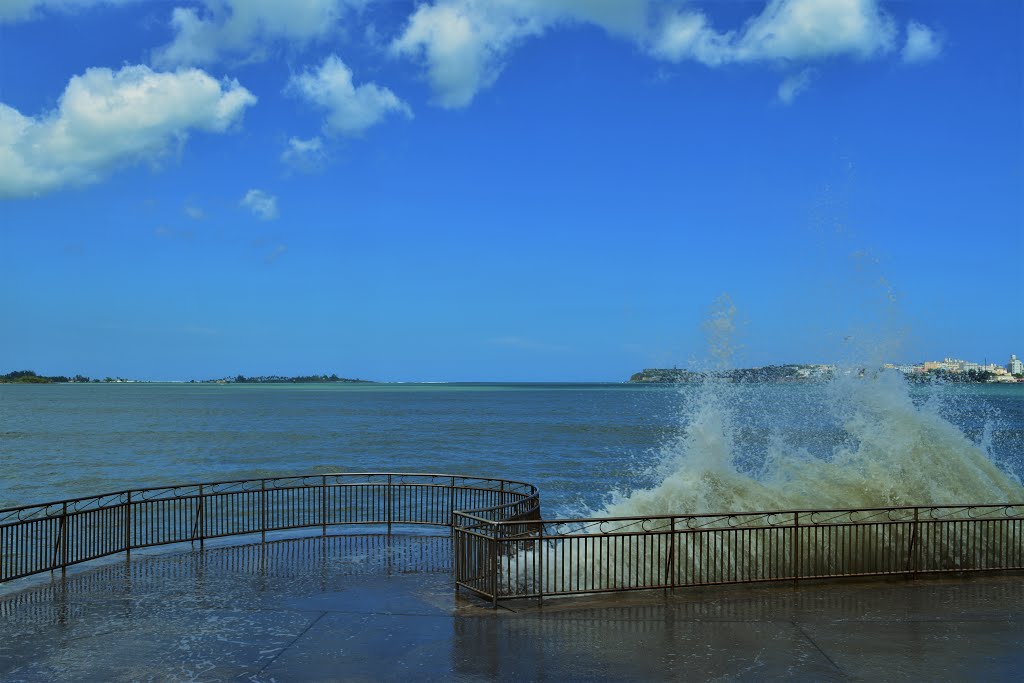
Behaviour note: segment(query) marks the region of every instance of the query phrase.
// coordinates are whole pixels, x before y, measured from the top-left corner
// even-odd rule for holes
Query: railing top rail
[[[900,511],[911,512],[915,510],[926,511],[964,511],[986,509],[1024,508],[1024,503],[987,503],[985,504],[943,504],[939,505],[927,504],[918,505],[851,508],[816,508],[762,511],[741,511],[714,513],[686,513],[607,517],[573,518],[545,518],[543,523],[553,525],[656,521],[665,520],[750,518],[765,517],[781,517],[798,515],[822,515],[834,513],[839,515],[853,513],[883,513]],[[518,524],[518,521],[490,520],[481,520],[494,524]],[[477,510],[457,511],[463,515],[469,513],[503,506],[494,506]],[[813,523],[809,517],[807,523]]]
[[[214,481],[194,482],[128,489],[50,501],[0,508],[0,516],[31,509],[39,509],[107,499],[111,503],[117,500],[121,500],[129,494],[141,494],[159,491],[185,491],[196,489],[187,495],[196,495],[199,486],[206,487],[266,483],[290,480],[321,479],[325,477],[344,478],[394,477],[409,478],[429,478],[438,480],[420,485],[450,486],[452,481],[468,483],[484,483],[500,485],[511,485],[525,488],[529,495],[534,495],[538,492],[534,485],[516,480],[460,474],[389,472],[325,472]],[[392,484],[410,484],[418,482],[400,481]],[[464,485],[460,488],[485,488]],[[388,483],[367,481],[358,483]],[[310,486],[320,485],[313,482]]]
[[[532,494],[526,495],[522,498],[514,501],[470,509],[454,511],[456,514],[476,518],[472,513],[478,513],[488,511],[496,511],[508,507],[512,507],[522,505],[524,501],[534,498],[539,499],[539,492],[535,490]],[[506,523],[515,523],[513,520]],[[505,519],[500,521],[505,524]],[[514,491],[510,493],[520,493]]]

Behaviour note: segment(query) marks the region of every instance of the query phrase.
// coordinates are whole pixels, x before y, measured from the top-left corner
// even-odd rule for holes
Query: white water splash
[[[661,448],[654,474],[657,484],[622,495],[595,516],[621,516],[818,508],[836,508],[1012,502],[1024,501],[1024,489],[1015,478],[995,465],[985,447],[990,437],[976,444],[940,414],[940,406],[933,400],[918,406],[912,399],[907,382],[896,372],[883,372],[864,375],[841,373],[826,386],[824,411],[839,428],[841,434],[829,438],[836,444],[811,454],[806,445],[790,444],[779,430],[770,436],[764,453],[742,455],[735,442],[745,417],[737,412],[739,403],[749,405],[748,387],[712,377],[703,383],[689,414],[684,416],[679,434]],[[763,464],[754,472],[741,464],[753,460]]]
[[[533,595],[788,578],[798,574],[820,576],[901,572],[915,566],[935,570],[1005,566],[1009,557],[1021,555],[1021,539],[1008,531],[1020,527],[984,527],[982,540],[937,535],[938,527],[917,528],[917,511],[885,516],[892,524],[857,526],[853,519],[812,532],[800,531],[809,543],[801,548],[793,533],[781,533],[773,524],[796,525],[797,514],[746,516],[731,513],[1013,503],[1024,503],[1022,483],[996,465],[991,456],[992,426],[988,421],[976,443],[942,414],[949,407],[940,388],[916,403],[909,384],[897,371],[838,370],[826,384],[765,385],[730,381],[725,373],[733,359],[736,308],[725,294],[718,299],[705,327],[713,370],[698,387],[684,387],[679,430],[660,447],[644,478],[651,484],[623,493],[612,491],[612,503],[592,515],[593,522],[569,523],[564,536],[533,545],[529,540],[501,560],[501,578],[510,592]],[[721,513],[725,516],[692,534],[657,516]],[[752,536],[736,536],[749,524]],[[970,518],[970,510],[950,514]]]

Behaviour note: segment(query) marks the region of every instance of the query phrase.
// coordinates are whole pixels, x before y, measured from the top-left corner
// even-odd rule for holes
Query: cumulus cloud
[[[789,60],[810,59],[843,55],[868,58],[893,49],[896,32],[895,22],[879,8],[876,0],[772,0],[761,15],[749,22],[735,46],[735,56],[737,60],[785,59]]]
[[[938,36],[926,26],[911,20],[907,27],[906,42],[901,53],[903,61],[907,63],[919,63],[929,61],[937,57],[941,51],[941,42]]]
[[[222,133],[240,121],[246,108],[256,102],[256,97],[234,80],[218,81],[199,69],[186,69],[173,72],[156,72],[142,64],[114,71],[104,68],[90,68],[82,75],[71,78],[55,110],[39,116],[26,116],[9,106],[0,103],[0,197],[21,197],[38,195],[66,185],[96,182],[117,167],[161,158],[171,146],[184,144],[192,130]]]
[[[323,39],[336,30],[339,20],[349,6],[364,4],[362,0],[303,0],[299,2],[283,2],[279,0],[202,0],[201,9],[186,7],[176,7],[171,14],[171,26],[175,35],[172,42],[156,50],[153,56],[153,63],[166,66],[208,64],[228,56],[247,61],[258,61],[266,58],[268,49],[278,43],[302,44]]]
[[[323,142],[319,137],[304,139],[291,137],[280,158],[282,162],[296,170],[304,172],[313,172],[319,169],[326,163],[327,157]]]
[[[112,5],[127,4],[139,0],[0,0],[0,23],[11,23],[36,19],[48,12],[69,12],[86,9],[98,5]]]
[[[411,17],[403,34],[394,40],[390,48],[393,54],[425,59],[427,63],[428,78],[434,90],[437,103],[444,107],[452,108],[466,106],[479,90],[493,83],[501,71],[502,60],[511,47],[527,36],[537,35],[545,29],[542,23],[509,11],[499,13],[474,2],[455,0],[433,5],[421,5]]]
[[[393,40],[389,47],[391,54],[426,61],[428,78],[434,89],[437,103],[443,107],[455,108],[467,105],[479,90],[492,84],[500,73],[506,55],[527,38],[542,35],[549,27],[570,22],[595,24],[616,35],[638,38],[644,32],[647,21],[649,0],[438,0],[432,5],[423,3],[410,17],[401,35]]]
[[[760,15],[751,18],[739,31],[719,32],[713,28],[705,15],[697,10],[671,13],[653,30],[648,50],[652,55],[671,61],[694,60],[712,67],[727,63],[775,60],[804,61],[844,55],[863,59],[891,51],[894,47],[896,29],[894,21],[880,9],[875,0],[771,0]]]
[[[250,210],[255,216],[262,220],[267,221],[276,219],[279,214],[277,204],[277,197],[259,189],[250,189],[240,201],[239,205]]]
[[[796,96],[808,88],[813,78],[814,73],[812,69],[808,68],[790,76],[783,80],[778,89],[778,97],[780,101],[787,105],[792,103]]]
[[[368,128],[380,122],[387,114],[396,113],[412,118],[412,110],[388,88],[369,83],[354,86],[352,71],[335,55],[329,55],[317,69],[293,76],[288,85],[287,90],[326,110],[328,115],[323,126],[328,133],[353,136],[360,134]]]
[[[896,24],[879,6],[877,0],[770,0],[760,14],[752,17],[736,30],[718,31],[704,12],[689,8],[682,2],[671,4],[654,0],[439,0],[418,6],[401,33],[390,45],[391,54],[423,61],[438,104],[445,107],[463,107],[498,77],[510,52],[521,43],[556,26],[575,23],[599,26],[610,34],[631,40],[653,57],[672,62],[694,61],[713,67],[725,64],[765,61],[813,61],[842,55],[865,60],[895,50]]]

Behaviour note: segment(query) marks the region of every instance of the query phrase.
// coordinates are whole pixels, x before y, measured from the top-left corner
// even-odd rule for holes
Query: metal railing
[[[334,473],[241,480],[139,489],[0,510],[0,582],[58,569],[138,548],[177,543],[204,544],[207,539],[274,532],[319,527],[325,536],[330,528],[374,524],[390,533],[394,525],[431,525],[450,528],[456,588],[464,588],[497,604],[498,600],[722,584],[871,576],[1024,569],[1024,503],[901,507],[541,520],[538,490],[532,485],[518,481],[442,474]]]
[[[65,573],[68,566],[139,548],[188,542],[202,546],[209,539],[258,533],[264,541],[268,532],[320,527],[325,535],[328,528],[346,525],[381,525],[390,533],[393,525],[431,525],[451,527],[455,510],[512,507],[528,499],[540,510],[536,487],[522,482],[456,475],[385,473],[333,473],[204,483],[137,489],[0,510],[0,582],[58,569]]]
[[[493,602],[509,599],[723,584],[871,576],[1024,569],[1024,504],[986,505],[931,506],[833,510],[796,510],[767,512],[548,520],[530,523],[515,515],[502,519],[501,510],[515,510],[515,505],[455,513],[456,583]]]

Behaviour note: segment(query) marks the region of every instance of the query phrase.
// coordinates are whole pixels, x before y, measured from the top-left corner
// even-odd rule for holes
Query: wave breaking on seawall
[[[979,505],[1024,503],[1024,489],[1017,477],[995,464],[987,438],[977,443],[943,415],[943,398],[913,397],[909,384],[895,371],[842,373],[817,388],[771,394],[763,385],[735,383],[711,375],[697,389],[687,388],[678,432],[659,448],[643,476],[649,485],[610,493],[611,502],[582,521],[545,526],[547,539],[535,544],[527,541],[501,560],[501,580],[510,594],[533,595],[787,579],[795,577],[840,576],[1005,567],[1007,559],[1024,556],[1021,521],[992,522],[973,537],[970,531],[949,532],[928,523],[918,529],[916,513],[876,516],[824,515],[825,525],[814,519],[796,535],[797,515],[742,515],[753,512]],[[700,515],[722,513],[719,519],[702,519],[694,526],[624,520],[598,521],[608,518]],[[943,510],[946,520],[971,520],[971,509]],[[788,422],[785,428],[774,428],[773,422]]]
[[[764,453],[742,453],[736,442],[743,417],[738,412],[736,398],[751,388],[710,378],[700,388],[693,407],[676,436],[663,445],[649,475],[657,484],[625,494],[613,494],[613,501],[594,516],[621,516],[926,505],[1024,502],[1024,488],[1014,476],[997,466],[983,445],[974,443],[955,425],[943,417],[935,403],[914,404],[908,383],[898,373],[889,371],[866,376],[838,375],[825,386],[825,411],[842,432],[812,454],[805,444],[789,444],[781,431],[771,435]],[[740,466],[751,461],[759,464],[753,468]]]

